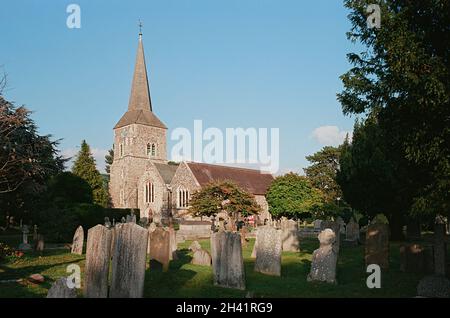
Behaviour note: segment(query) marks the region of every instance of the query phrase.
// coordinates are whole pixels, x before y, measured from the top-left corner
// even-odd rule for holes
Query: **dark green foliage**
[[[92,190],[89,184],[83,179],[70,172],[63,172],[50,179],[48,183],[48,189],[46,194],[54,203],[59,204],[60,201],[62,204],[81,203],[93,203]]]
[[[260,212],[260,207],[256,202],[253,195],[245,191],[235,184],[234,182],[225,180],[226,181],[214,181],[205,186],[199,191],[193,194],[190,201],[190,212],[195,216],[213,216],[223,210],[227,212],[230,216],[234,216],[237,220],[238,215],[246,216]]]
[[[112,149],[110,149],[105,157],[105,164],[106,162],[105,169],[107,174],[109,175],[110,173],[110,168],[113,162],[114,156],[114,150]]]
[[[375,116],[380,135],[385,139],[386,147],[377,147],[379,151],[366,160],[374,162],[377,156],[389,166],[379,164],[383,181],[376,186],[376,178],[373,187],[382,188],[384,184],[393,185],[385,188],[385,196],[402,202],[402,195],[414,196],[407,210],[416,216],[449,212],[450,205],[450,23],[450,0],[423,0],[419,1],[397,0],[380,0],[382,23],[380,30],[367,28],[365,8],[373,1],[346,0],[345,4],[351,11],[349,17],[353,27],[348,35],[349,39],[365,46],[366,50],[360,54],[352,53],[348,57],[353,66],[351,70],[342,76],[344,91],[338,96],[345,114],[369,114]],[[411,168],[410,173],[400,187],[395,185],[400,179],[390,180],[391,172],[402,166],[406,160]],[[373,197],[367,201],[378,202]],[[404,208],[397,212],[403,213]]]
[[[323,196],[319,189],[314,188],[310,180],[306,177],[293,173],[289,173],[285,175],[277,177],[272,183],[268,191],[266,196],[269,207],[269,212],[276,218],[284,216],[293,218],[300,217],[306,213],[317,213],[321,208],[323,204]]]
[[[93,199],[95,203],[104,207],[108,206],[108,193],[103,179],[101,175],[97,169],[95,164],[95,160],[91,154],[89,145],[83,139],[81,146],[81,148],[79,152],[72,168],[72,172],[76,175],[82,178],[91,186],[93,193]]]

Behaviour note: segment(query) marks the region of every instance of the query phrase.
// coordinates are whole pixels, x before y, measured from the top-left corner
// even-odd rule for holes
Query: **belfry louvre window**
[[[149,182],[145,184],[145,195],[144,193],[145,198],[145,202],[148,203],[154,203],[155,199],[154,183]]]
[[[146,152],[147,156],[155,157],[156,155],[156,145],[153,143],[148,143],[146,147]]]
[[[178,188],[177,199],[177,207],[180,208],[185,208],[189,207],[189,191],[185,189],[180,188],[179,190]]]

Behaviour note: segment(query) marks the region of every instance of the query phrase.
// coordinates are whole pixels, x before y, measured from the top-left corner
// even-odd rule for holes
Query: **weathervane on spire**
[[[143,25],[141,20],[139,18],[139,25],[138,23],[139,29],[139,35],[142,36],[142,29]]]

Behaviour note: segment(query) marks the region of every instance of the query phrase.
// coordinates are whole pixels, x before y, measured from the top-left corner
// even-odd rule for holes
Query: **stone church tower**
[[[114,128],[114,159],[111,167],[109,188],[113,207],[118,208],[139,208],[138,183],[140,178],[149,165],[154,163],[167,164],[166,135],[167,127],[161,122],[153,112],[150,94],[142,40],[142,34],[140,32],[134,72],[128,109],[119,121]]]

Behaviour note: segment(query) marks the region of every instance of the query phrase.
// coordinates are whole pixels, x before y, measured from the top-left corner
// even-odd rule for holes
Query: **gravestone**
[[[176,260],[178,259],[177,252],[177,245],[176,232],[173,227],[169,227],[168,229],[170,241],[170,260]]]
[[[239,231],[241,238],[241,243],[243,247],[246,247],[247,245],[247,236],[248,232],[246,227],[242,227]]]
[[[29,250],[31,249],[31,245],[28,243],[28,239],[29,229],[27,225],[23,225],[22,228],[22,242],[19,246],[19,249],[22,250]]]
[[[126,223],[136,223],[136,215],[134,213],[130,213],[132,214],[126,216]]]
[[[434,245],[433,249],[434,253],[434,268],[435,266],[434,274],[441,275],[445,276],[446,272],[446,242],[445,244],[446,236],[446,232],[445,223],[438,219],[434,227]]]
[[[44,240],[44,236],[41,234],[37,234],[36,237],[35,241],[35,245],[34,247],[36,252],[40,253],[41,254],[43,253],[45,244]]]
[[[83,251],[84,237],[84,231],[82,226],[79,226],[76,231],[73,237],[73,241],[71,251],[71,253],[75,254],[82,255]]]
[[[333,230],[329,228],[327,228],[321,232],[318,237],[320,243],[320,247],[313,252],[312,259],[311,268],[310,272],[307,277],[307,281],[318,281],[330,283],[337,283],[336,278],[336,267],[338,255],[332,244],[336,241],[336,236]]]
[[[346,231],[346,240],[353,241],[359,241],[360,235],[360,231],[358,223],[355,222],[353,218],[351,218],[345,229]]]
[[[297,222],[293,220],[289,220],[285,218],[282,218],[280,225],[282,232],[282,249],[283,251],[294,252],[299,252],[300,250],[300,243],[298,231],[298,226]]]
[[[366,233],[365,248],[365,262],[366,266],[371,264],[375,264],[379,265],[383,269],[389,269],[389,232],[388,225],[383,223],[374,223],[369,225]]]
[[[258,239],[258,231],[259,227],[256,231],[256,236],[254,245],[252,250],[251,257],[252,258],[256,258],[256,254]]]
[[[426,246],[422,244],[417,244],[405,243],[400,248],[400,270],[404,272],[415,273],[431,273],[434,269],[432,248]]]
[[[450,298],[450,282],[445,276],[439,275],[431,275],[423,278],[419,283],[417,289],[417,294],[419,297],[438,298]]]
[[[148,241],[148,231],[135,223],[126,223],[116,229],[115,236],[115,243],[112,262],[112,277],[110,289],[110,298],[141,298],[143,295],[146,264],[146,253]]]
[[[46,298],[77,298],[76,288],[69,288],[67,285],[67,281],[66,277],[62,277],[58,279],[58,280],[54,282],[49,290],[47,295]]]
[[[342,218],[342,217],[339,216],[336,220],[336,221],[339,225],[340,229],[340,234],[344,234],[345,236],[346,232],[346,226],[345,222]]]
[[[315,231],[319,231],[321,230],[321,226],[322,220],[318,219],[313,222],[314,230]]]
[[[324,221],[321,223],[322,229],[322,231],[328,228],[329,229],[331,229],[335,234],[335,240],[333,244],[333,247],[337,255],[339,255],[340,245],[340,235],[341,231],[340,229],[340,225],[338,222],[330,221]]]
[[[111,223],[109,219],[109,217],[105,217],[104,220],[104,226],[108,228],[112,227],[111,226]]]
[[[230,232],[220,231],[211,235],[211,252],[213,268],[213,273],[214,285],[229,288],[233,288],[243,290],[245,290],[245,275],[240,234],[235,232]]]
[[[281,276],[281,258],[282,246],[281,239],[282,231],[274,228],[270,226],[265,226],[258,229],[257,238],[258,244],[256,248],[256,258],[254,270],[261,273],[274,276]]]
[[[89,298],[107,298],[108,294],[108,282],[109,268],[111,256],[111,250],[113,231],[102,225],[98,225],[88,230],[86,253],[86,261],[84,275],[84,297]]]
[[[211,260],[211,255],[206,251],[201,248],[201,245],[197,242],[199,241],[195,241],[190,245],[189,249],[194,252],[193,253],[193,258],[191,262],[192,264],[196,265],[207,266],[211,266],[212,258]]]
[[[36,241],[37,239],[38,233],[38,229],[37,225],[34,225],[33,230],[33,241]]]
[[[171,258],[172,251],[171,250],[171,242],[170,235],[169,231],[161,227],[157,227],[154,231],[150,233],[150,261],[156,261],[162,266],[163,271],[167,271],[169,267],[169,262]],[[152,270],[152,266],[150,267]]]

